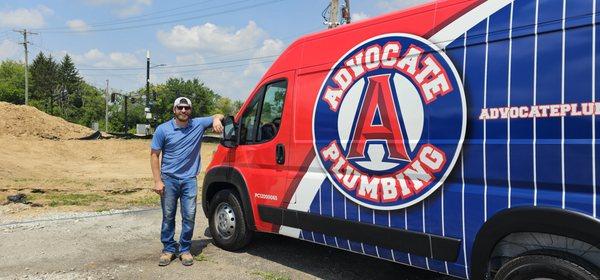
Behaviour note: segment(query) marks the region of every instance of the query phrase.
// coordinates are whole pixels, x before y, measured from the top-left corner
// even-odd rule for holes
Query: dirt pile
[[[0,136],[33,137],[57,140],[76,139],[90,135],[95,132],[91,129],[77,124],[71,123],[61,118],[50,115],[43,112],[34,107],[22,105],[16,105],[4,102],[0,102]]]

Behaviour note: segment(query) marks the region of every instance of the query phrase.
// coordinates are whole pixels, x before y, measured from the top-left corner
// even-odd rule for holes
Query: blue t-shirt
[[[150,149],[162,151],[162,156],[161,173],[180,179],[185,179],[197,176],[200,166],[200,154],[201,140],[204,133],[205,129],[212,126],[213,117],[190,118],[186,127],[178,127],[174,119],[166,122],[158,126],[153,136]]]

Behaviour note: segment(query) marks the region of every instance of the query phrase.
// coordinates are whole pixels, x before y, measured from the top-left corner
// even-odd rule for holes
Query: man
[[[162,217],[161,238],[164,247],[159,260],[159,266],[166,266],[175,258],[175,254],[179,251],[182,264],[188,266],[193,264],[193,257],[190,252],[195,221],[197,186],[196,177],[200,168],[200,154],[201,140],[205,130],[212,126],[213,130],[219,133],[223,132],[222,120],[225,116],[218,114],[210,117],[190,118],[192,109],[191,101],[185,97],[180,97],[175,100],[173,107],[174,118],[158,126],[152,139],[151,150],[151,166],[155,184],[154,191],[161,196]],[[182,227],[179,244],[174,240],[175,226],[175,219],[178,198],[180,200],[182,216]],[[162,152],[162,162],[159,168],[159,159]]]

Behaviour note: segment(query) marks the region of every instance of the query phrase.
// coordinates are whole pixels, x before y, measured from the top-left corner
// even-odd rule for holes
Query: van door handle
[[[285,160],[285,152],[284,145],[282,144],[277,144],[276,147],[276,160],[277,164],[284,164]]]

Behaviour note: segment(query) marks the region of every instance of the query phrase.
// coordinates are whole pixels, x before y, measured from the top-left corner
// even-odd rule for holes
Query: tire
[[[589,270],[574,262],[558,257],[546,255],[524,255],[512,259],[502,266],[495,275],[494,280],[527,280],[540,278],[541,279],[570,280],[596,280],[600,279]]]
[[[211,199],[209,207],[209,228],[215,245],[225,250],[234,251],[241,249],[247,245],[252,239],[253,231],[248,228],[243,210],[242,211],[241,202],[238,196],[230,190],[221,190]]]

